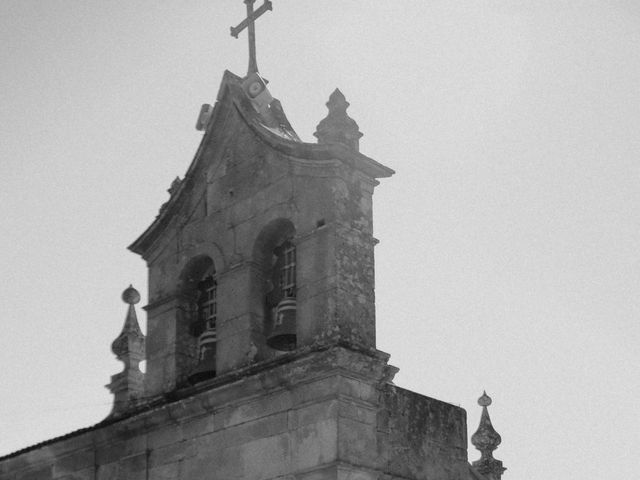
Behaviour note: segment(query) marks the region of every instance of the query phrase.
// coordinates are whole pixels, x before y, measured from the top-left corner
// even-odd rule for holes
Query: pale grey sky
[[[489,413],[504,442],[495,453],[508,469],[503,478],[635,478],[638,472],[632,449],[639,445],[640,241],[640,7],[633,1],[394,1],[274,0],[274,9],[258,21],[258,65],[300,136],[307,141],[326,112],[325,101],[336,86],[344,92],[364,135],[360,151],[398,171],[376,189],[375,208],[378,345],[400,369],[396,384],[467,408],[470,435],[478,424],[480,409],[475,403],[484,388],[495,399]],[[139,1],[111,0],[3,0],[0,6],[0,174],[4,184],[0,192],[0,261],[1,361],[0,455],[100,421],[110,410],[109,377],[121,368],[109,350],[126,314],[119,293],[131,282],[146,296],[145,263],[124,248],[152,222],[174,176],[184,174],[202,135],[193,128],[201,103],[213,103],[224,69],[244,75],[247,62],[246,36],[233,40],[227,29],[245,17],[242,0]]]

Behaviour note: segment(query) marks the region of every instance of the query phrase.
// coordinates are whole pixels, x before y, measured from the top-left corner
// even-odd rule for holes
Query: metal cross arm
[[[268,0],[264,0],[264,4],[254,12],[253,7],[255,0],[244,0],[247,10],[247,18],[242,21],[237,27],[231,27],[231,35],[237,38],[239,33],[243,30],[248,27],[249,55],[249,63],[248,74],[254,73],[258,72],[256,57],[255,30],[255,20],[268,10],[272,10],[272,3]]]
[[[231,35],[236,38],[238,38],[239,33],[246,28],[251,24],[264,13],[268,11],[272,10],[272,2],[269,0],[264,0],[263,5],[253,12],[249,12],[247,17],[239,24],[235,27],[230,28]],[[247,2],[248,6],[248,11],[250,7],[248,3],[253,3],[253,1]]]

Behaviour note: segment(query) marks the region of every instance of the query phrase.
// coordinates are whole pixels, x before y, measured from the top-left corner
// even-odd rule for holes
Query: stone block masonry
[[[266,480],[278,478],[308,480],[341,479],[360,480],[386,478],[426,480],[462,479],[467,470],[466,455],[465,412],[460,408],[400,389],[385,381],[394,370],[386,364],[387,356],[379,352],[358,352],[337,346],[326,349],[293,353],[272,363],[234,375],[218,377],[185,393],[183,398],[165,399],[163,404],[149,405],[129,417],[94,427],[0,459],[0,480],[170,479],[175,480],[225,479]]]

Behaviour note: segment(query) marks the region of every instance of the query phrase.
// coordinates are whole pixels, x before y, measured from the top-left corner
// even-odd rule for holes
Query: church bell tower
[[[361,131],[347,112],[349,103],[338,88],[329,96],[327,116],[316,127],[317,144],[301,141],[257,69],[254,21],[272,7],[268,0],[254,12],[252,0],[246,0],[247,18],[230,32],[236,36],[247,27],[249,40],[249,68],[244,78],[225,71],[214,107],[204,105],[196,126],[205,133],[196,154],[183,179],[176,178],[169,189],[170,196],[153,222],[129,248],[146,260],[149,272],[148,332],[146,342],[145,396],[147,400],[177,398],[205,401],[215,420],[217,411],[227,412],[226,429],[211,432],[225,438],[236,436],[234,422],[253,425],[253,435],[240,445],[233,459],[223,462],[223,477],[272,478],[282,475],[313,479],[356,478],[461,479],[469,475],[466,453],[465,413],[462,409],[400,389],[391,383],[397,369],[387,364],[389,356],[375,348],[374,247],[372,220],[372,196],[379,179],[392,176],[394,171],[360,152]],[[206,457],[192,460],[194,473],[204,471],[208,466]]]
[[[235,36],[245,27],[249,28],[250,58],[248,73],[242,78],[226,71],[214,107],[204,106],[198,125],[205,132],[196,156],[183,179],[176,178],[169,190],[170,200],[164,204],[154,222],[129,248],[147,261],[149,276],[146,395],[152,397],[297,352],[342,345],[365,351],[375,351],[374,264],[372,220],[372,194],[378,178],[391,176],[393,171],[359,152],[360,130],[347,113],[348,102],[337,88],[327,101],[328,115],[316,128],[317,144],[303,143],[290,125],[278,100],[274,100],[256,68],[254,20],[272,7],[269,1],[253,12],[253,2],[247,1],[247,19],[231,32]]]
[[[390,176],[394,171],[358,152],[359,126],[346,114],[347,101],[338,89],[328,101],[329,114],[317,127],[318,144],[302,143],[290,125],[278,101],[273,99],[266,109],[252,97],[247,80],[226,72],[198,151],[184,178],[173,181],[169,199],[151,225],[129,248],[146,259],[149,271],[149,286],[146,393],[153,396],[292,353],[340,344],[364,351],[375,351],[374,268],[373,252],[376,241],[372,235],[372,194],[378,178]]]
[[[225,71],[214,106],[203,105],[196,127],[204,132],[197,152],[183,177],[174,179],[156,217],[129,248],[144,259],[148,268],[147,336],[138,326],[135,308],[141,296],[130,286],[121,297],[128,306],[124,327],[111,348],[125,369],[112,377],[108,387],[115,396],[110,416],[96,425],[0,459],[0,479],[86,479],[381,480],[500,480],[505,467],[491,455],[500,442],[485,410],[491,399],[482,397],[483,420],[473,440],[483,457],[471,467],[467,460],[466,413],[462,408],[403,389],[392,383],[397,369],[388,364],[389,355],[376,349],[372,196],[379,179],[390,177],[394,171],[360,152],[360,128],[347,112],[349,103],[338,88],[329,96],[327,116],[316,125],[317,144],[301,141],[257,69],[254,21],[273,7],[268,0],[254,10],[255,0],[244,0],[248,17],[230,31],[236,38],[246,27],[249,39],[249,71],[243,77]],[[144,375],[137,367],[143,359],[148,363]]]

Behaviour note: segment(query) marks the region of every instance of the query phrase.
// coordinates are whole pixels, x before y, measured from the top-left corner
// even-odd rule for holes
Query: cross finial
[[[247,17],[239,24],[235,27],[231,27],[230,31],[233,37],[238,38],[239,33],[243,30],[248,27],[249,53],[249,60],[248,75],[252,73],[257,73],[258,71],[256,57],[255,32],[255,20],[268,10],[272,10],[272,3],[268,0],[264,0],[264,3],[257,10],[253,11],[253,5],[256,0],[244,0],[247,10]]]

